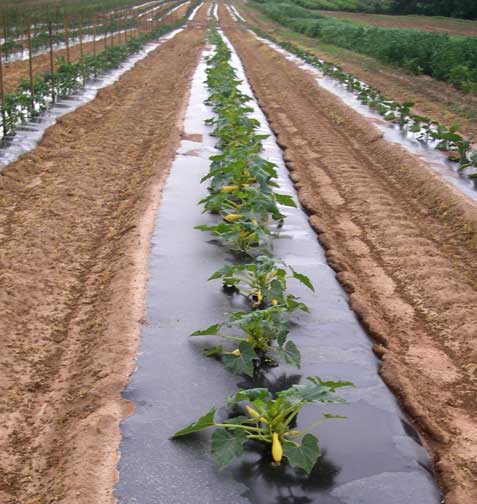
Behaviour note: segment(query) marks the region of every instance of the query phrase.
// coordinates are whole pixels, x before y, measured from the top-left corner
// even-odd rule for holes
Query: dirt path
[[[376,59],[328,44],[323,44],[317,39],[304,36],[282,26],[272,21],[240,0],[233,3],[241,15],[251,24],[271,33],[276,37],[282,40],[287,40],[313,52],[317,56],[340,65],[344,70],[351,73],[360,79],[375,87],[394,99],[402,102],[411,101],[415,103],[414,111],[421,115],[428,116],[445,125],[450,126],[456,122],[460,124],[460,129],[464,134],[477,140],[477,96],[465,94],[451,85],[424,75],[419,76],[379,63]]]
[[[94,101],[63,118],[47,131],[39,147],[0,173],[0,350],[0,452],[0,503],[5,504],[98,504],[111,503],[119,438],[119,420],[130,408],[119,396],[132,370],[142,314],[148,250],[161,188],[180,137],[180,123],[192,73],[197,63],[203,40],[207,5],[203,5],[197,16],[198,21],[153,52],[112,86],[102,90]]]
[[[288,167],[296,184],[301,202],[310,213],[310,220],[327,252],[328,258],[342,284],[350,294],[352,306],[376,340],[375,350],[383,359],[381,374],[395,392],[414,421],[434,457],[435,465],[449,504],[471,504],[477,502],[477,349],[476,340],[477,312],[475,308],[477,281],[475,262],[477,247],[477,207],[462,197],[413,157],[398,147],[384,141],[378,131],[334,96],[317,86],[313,77],[241,29],[221,6],[220,17],[243,62],[253,89],[284,149]]]
[[[380,14],[358,13],[339,11],[328,11],[320,10],[319,12],[324,15],[340,19],[353,20],[361,23],[385,27],[402,28],[410,28],[434,32],[440,32],[464,36],[477,36],[477,21],[438,17],[411,15],[390,15]]]

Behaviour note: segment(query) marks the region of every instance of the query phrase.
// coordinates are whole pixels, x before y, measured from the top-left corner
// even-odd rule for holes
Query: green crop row
[[[66,37],[65,33],[52,33],[51,38],[47,30],[35,34],[31,39],[32,53],[44,49],[49,48],[51,39],[51,44],[54,46],[61,43],[66,43]],[[27,40],[20,41],[14,38],[10,38],[0,45],[0,49],[6,61],[12,54],[27,50]],[[124,22],[117,22],[96,26],[96,35],[110,34],[119,30],[124,30],[135,26],[135,21],[131,19]],[[79,30],[71,30],[68,35],[68,39],[71,41],[79,38],[80,34]],[[81,31],[81,35],[84,36],[93,33],[93,28],[90,27]]]
[[[394,0],[294,0],[295,3],[308,9],[318,9],[334,11],[345,11],[368,12],[388,12],[393,5]]]
[[[81,36],[96,34],[100,35],[104,34],[109,35],[116,32],[137,27],[138,23],[137,17],[127,17],[123,18],[112,18],[102,19],[100,24],[93,20],[82,20],[84,27],[80,28],[77,26],[69,30],[68,37],[70,41],[77,39]],[[54,45],[66,42],[66,34],[63,32],[54,33],[50,36],[46,24],[42,24],[43,31],[37,32],[31,38],[32,52],[49,48],[51,39],[51,44]],[[15,32],[8,32],[7,39],[0,47],[3,57],[7,60],[13,54],[27,49],[27,41],[15,38]],[[184,0],[167,0],[160,5],[170,3],[168,7],[159,13],[157,11],[150,16],[154,19],[164,16]],[[142,11],[138,10],[133,13],[137,14]],[[63,24],[59,28],[64,29]]]
[[[477,93],[477,37],[451,37],[445,33],[436,33],[413,29],[389,28],[360,24],[323,16],[318,13],[281,0],[279,2],[254,0],[250,4],[274,20],[298,32],[347,49],[371,56],[382,62],[404,68],[417,74],[426,74],[440,80],[448,81],[466,92]]]
[[[89,78],[118,67],[125,60],[131,55],[138,52],[146,43],[159,37],[183,25],[194,8],[199,4],[201,0],[197,0],[191,3],[184,17],[173,24],[161,26],[151,32],[145,33],[124,43],[113,46],[110,46],[96,55],[86,54],[80,61],[73,63],[67,63],[64,58],[58,58],[57,63],[58,67],[54,73],[46,72],[34,78],[32,95],[30,82],[26,80],[21,82],[15,92],[8,93],[4,97],[4,102],[0,109],[3,130],[5,135],[14,135],[18,125],[40,115],[58,98],[64,98],[79,90]]]
[[[225,291],[245,298],[249,305],[249,310],[228,313],[227,319],[191,335],[217,337],[228,344],[205,349],[204,355],[218,357],[229,372],[256,378],[281,361],[300,368],[301,358],[297,345],[288,338],[291,329],[290,320],[296,311],[308,312],[309,308],[287,289],[289,281],[297,281],[313,291],[313,285],[308,277],[272,256],[272,242],[286,219],[279,206],[296,206],[292,197],[278,192],[277,166],[261,157],[262,141],[267,137],[257,133],[260,123],[249,114],[254,111],[248,104],[252,99],[242,92],[235,68],[230,64],[231,52],[214,25],[209,38],[215,46],[214,55],[208,59],[207,80],[209,95],[207,102],[216,114],[206,122],[213,127],[212,135],[216,137],[218,154],[211,156],[210,172],[201,180],[208,183],[208,196],[199,202],[220,221],[214,225],[199,225],[197,229],[212,233],[227,250],[235,254],[236,262],[227,264],[212,275],[208,280],[220,280]],[[242,455],[247,444],[252,442],[269,445],[271,461],[277,465],[284,461],[310,474],[320,455],[318,440],[310,431],[325,420],[344,417],[325,413],[319,421],[303,430],[296,430],[297,415],[306,404],[344,402],[334,394],[337,388],[353,385],[343,381],[324,381],[317,377],[308,377],[305,383],[274,394],[266,387],[242,390],[225,400],[232,417],[222,422],[216,421],[216,407],[171,437],[176,438],[209,428],[214,428],[211,440],[211,454],[220,469]]]
[[[136,5],[140,5],[147,1],[133,0],[68,0],[60,2],[49,0],[16,0],[13,2],[10,0],[0,0],[0,8],[6,17],[9,26],[20,26],[24,24],[25,17],[44,22],[53,21],[66,15],[71,16],[80,16],[92,20],[93,16],[107,13],[115,9],[126,9]]]
[[[458,131],[459,127],[456,123],[449,127],[443,125],[426,116],[422,116],[413,112],[414,102],[399,102],[387,96],[376,88],[365,83],[350,73],[343,70],[340,66],[317,57],[311,52],[303,49],[292,43],[282,41],[257,28],[250,27],[258,36],[266,39],[320,70],[325,75],[338,80],[351,92],[357,96],[360,102],[379,114],[388,121],[399,125],[400,128],[416,135],[418,140],[425,143],[431,143],[437,149],[447,153],[450,161],[457,163],[459,171],[466,174],[468,178],[477,179],[475,169],[477,165],[477,151],[472,148],[472,139],[463,137]]]

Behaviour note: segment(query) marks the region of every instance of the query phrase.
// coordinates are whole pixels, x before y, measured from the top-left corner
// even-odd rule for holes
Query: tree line
[[[477,19],[477,0],[394,0],[394,12],[401,14],[413,14],[434,15],[471,19]]]

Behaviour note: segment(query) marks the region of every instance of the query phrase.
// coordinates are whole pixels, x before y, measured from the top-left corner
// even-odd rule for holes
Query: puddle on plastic
[[[210,274],[232,258],[206,234],[192,228],[197,224],[215,222],[215,218],[202,212],[196,202],[206,194],[206,188],[198,182],[207,173],[215,142],[203,121],[213,114],[203,102],[206,97],[204,54],[193,78],[191,96],[185,119],[185,133],[203,138],[200,142],[182,141],[164,189],[152,243],[147,298],[147,321],[143,326],[137,368],[123,396],[136,404],[136,413],[122,422],[121,458],[118,467],[120,475],[115,491],[119,504],[195,503],[220,504],[385,504],[439,504],[440,495],[431,474],[430,460],[391,394],[377,373],[378,362],[372,352],[370,341],[348,305],[347,297],[337,282],[304,212],[300,209],[287,209],[288,217],[280,237],[274,241],[274,254],[311,277],[317,289],[316,296],[293,282],[290,289],[311,307],[311,314],[298,315],[291,336],[301,349],[303,365],[300,371],[282,365],[253,382],[228,374],[218,361],[201,356],[201,348],[217,342],[212,338],[188,339],[191,332],[223,320],[224,313],[242,306],[243,301],[223,293],[219,282],[206,282]],[[226,397],[242,386],[267,386],[278,391],[302,380],[309,375],[318,375],[322,378],[352,380],[357,386],[342,393],[349,404],[323,407],[310,405],[300,413],[299,426],[306,426],[326,412],[346,415],[348,419],[327,422],[317,430],[324,455],[309,478],[287,466],[273,467],[261,451],[252,451],[228,469],[218,472],[208,454],[208,433],[202,433],[172,442],[167,439],[174,432],[205,413],[213,405],[220,407]],[[279,165],[281,191],[296,195],[275,140],[272,135],[265,143],[264,155]],[[264,116],[254,101],[255,117],[261,121],[263,133],[271,133]],[[239,69],[239,77],[245,79],[239,60],[234,52],[232,63]],[[244,83],[243,90],[252,96],[249,86]]]
[[[158,39],[157,42],[149,43],[139,52],[131,56],[116,69],[103,74],[96,79],[91,79],[75,94],[63,99],[59,100],[39,117],[18,126],[16,135],[2,138],[0,142],[0,170],[16,160],[25,153],[35,148],[38,144],[47,128],[55,123],[59,117],[76,109],[94,99],[99,90],[117,81],[123,74],[132,69],[135,65],[163,43],[169,40],[182,31],[185,27],[181,27]],[[201,4],[189,16],[188,20],[192,20]]]

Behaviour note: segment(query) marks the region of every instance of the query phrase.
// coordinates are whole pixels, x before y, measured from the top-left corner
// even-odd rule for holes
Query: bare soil
[[[342,11],[325,11],[320,11],[324,15],[341,19],[357,21],[366,24],[385,27],[402,28],[410,28],[434,32],[441,32],[448,33],[452,35],[471,36],[477,36],[477,21],[448,18],[434,16],[402,15],[392,15],[348,12]]]
[[[328,260],[350,297],[350,303],[375,341],[374,350],[382,359],[380,373],[393,390],[410,416],[433,457],[436,472],[448,504],[475,504],[477,500],[477,312],[475,308],[477,289],[477,273],[475,266],[477,247],[477,206],[443,181],[421,162],[397,146],[384,141],[381,134],[364,118],[347,107],[336,97],[318,86],[312,76],[241,28],[221,5],[220,14],[221,23],[239,53],[254,92],[285,152],[285,158],[301,202],[310,215],[310,221],[327,253]]]
[[[144,294],[150,239],[161,189],[180,138],[182,116],[192,74],[197,64],[204,37],[205,4],[198,14],[196,22],[154,51],[113,85],[101,91],[95,100],[61,119],[47,131],[39,146],[0,173],[0,356],[0,503],[5,504],[95,504],[112,503],[120,436],[119,422],[132,408],[120,395],[135,365],[135,355],[144,307]]]
[[[415,103],[415,112],[449,126],[457,122],[460,126],[460,131],[467,136],[477,139],[477,96],[463,93],[451,85],[424,75],[419,76],[407,72],[401,68],[396,68],[379,63],[376,59],[334,46],[322,43],[317,39],[308,37],[294,32],[266,18],[260,13],[240,1],[234,4],[243,17],[250,23],[272,34],[279,39],[290,41],[312,52],[319,57],[339,65],[346,71],[380,90],[388,96],[401,102],[411,101]]]

